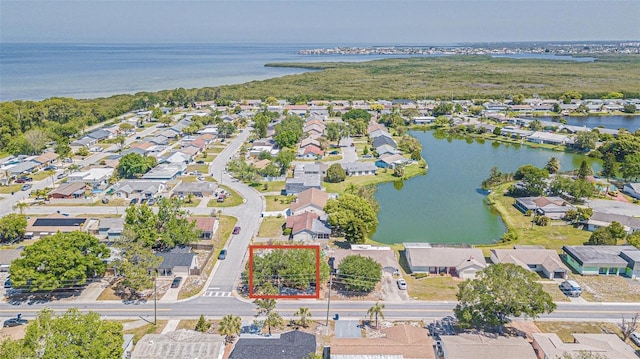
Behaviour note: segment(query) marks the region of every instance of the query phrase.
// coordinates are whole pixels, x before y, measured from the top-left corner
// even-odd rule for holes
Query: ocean
[[[395,55],[302,55],[297,52],[302,49],[331,48],[336,44],[62,44],[0,43],[0,101],[25,100],[40,100],[52,97],[71,97],[79,99],[105,97],[117,94],[131,94],[143,91],[171,90],[177,88],[196,88],[248,82],[304,72],[309,70],[265,67],[265,63],[280,62],[363,61],[393,57],[407,57]],[[535,55],[550,59],[564,59],[551,55]],[[341,46],[372,46],[359,44],[340,44]]]

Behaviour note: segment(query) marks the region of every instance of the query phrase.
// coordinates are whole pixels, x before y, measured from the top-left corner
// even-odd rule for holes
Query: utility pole
[[[157,268],[156,271],[154,278],[154,325],[157,325]]]
[[[329,317],[330,305],[331,297],[332,281],[333,275],[330,275],[330,280],[328,294],[327,310],[326,315],[326,322],[325,326],[329,327],[328,326]]]

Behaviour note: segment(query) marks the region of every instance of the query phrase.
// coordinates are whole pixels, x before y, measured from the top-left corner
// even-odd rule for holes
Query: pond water
[[[483,202],[485,195],[480,189],[481,182],[488,177],[492,167],[497,166],[503,172],[513,172],[523,164],[532,164],[539,167],[543,167],[552,156],[558,158],[561,164],[561,171],[578,168],[582,160],[587,160],[597,172],[601,167],[597,160],[584,156],[529,147],[488,141],[482,143],[472,140],[446,138],[441,140],[433,136],[436,132],[414,132],[410,133],[424,145],[422,155],[430,166],[426,175],[415,177],[401,183],[386,183],[379,185],[376,197],[380,205],[379,226],[371,239],[384,243],[419,242],[444,243],[490,243],[499,239],[505,231],[505,226],[499,217]]]
[[[627,128],[631,133],[639,129],[640,129],[640,116],[633,115],[633,116],[612,115],[610,116],[580,116],[546,117],[534,117],[537,119],[544,121],[551,121],[558,122],[561,117],[566,120],[568,125],[580,126],[584,126],[592,128],[600,127],[612,129]]]

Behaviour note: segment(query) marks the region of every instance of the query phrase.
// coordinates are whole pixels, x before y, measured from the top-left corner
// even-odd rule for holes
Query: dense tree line
[[[276,249],[269,252],[254,256],[253,265],[253,284],[255,288],[254,292],[259,292],[262,287],[269,283],[275,287],[286,287],[304,290],[309,288],[316,279],[316,258],[315,251],[310,249]],[[320,258],[320,278],[322,282],[328,280],[329,268],[326,258]],[[249,274],[245,272],[245,278]]]

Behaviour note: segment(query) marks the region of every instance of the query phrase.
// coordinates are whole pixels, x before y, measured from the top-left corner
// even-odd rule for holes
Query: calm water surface
[[[592,164],[595,170],[599,170],[601,166],[589,157],[527,147],[501,144],[497,146],[488,141],[483,144],[461,140],[436,139],[433,132],[411,132],[423,145],[422,155],[430,166],[426,176],[419,176],[404,182],[401,190],[396,189],[397,184],[389,183],[380,184],[376,196],[381,208],[378,216],[379,225],[372,239],[385,243],[415,242],[450,243],[489,243],[499,239],[505,230],[505,226],[497,214],[492,212],[483,202],[485,196],[479,192],[480,183],[488,177],[491,167],[498,166],[502,172],[514,172],[519,166],[530,163],[542,168],[550,158],[555,156],[561,163],[561,170],[570,170],[578,167],[584,158]]]
[[[640,129],[640,115],[627,116],[617,115],[609,115],[607,116],[565,116],[561,118],[566,120],[568,125],[579,126],[584,126],[592,128],[601,127],[611,129],[616,129],[625,128],[632,132]],[[557,122],[561,117],[534,117],[537,119],[544,121],[552,121]]]

